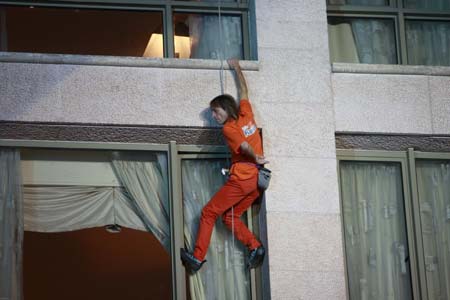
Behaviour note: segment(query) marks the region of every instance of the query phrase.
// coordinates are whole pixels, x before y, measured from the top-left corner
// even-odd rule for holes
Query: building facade
[[[269,250],[264,268],[251,275],[251,296],[256,299],[448,299],[449,251],[447,222],[450,204],[448,181],[450,154],[450,54],[450,8],[446,2],[430,7],[418,2],[392,3],[388,1],[248,1],[188,2],[180,1],[110,1],[94,3],[65,1],[32,3],[1,1],[3,23],[18,30],[2,29],[3,42],[0,57],[0,145],[9,148],[81,149],[166,151],[169,159],[224,157],[220,132],[208,113],[208,102],[222,90],[238,97],[233,74],[217,59],[236,56],[241,57],[256,120],[262,129],[265,153],[274,176],[259,215],[252,218]],[[45,48],[48,32],[40,32],[39,42],[19,30],[21,26],[10,23],[8,16],[30,20],[32,12],[40,9],[138,11],[144,7],[146,12],[159,15],[152,34],[174,37],[173,42],[161,41],[157,49],[146,48],[137,54],[130,50],[116,49],[107,56],[98,55],[102,40],[94,31],[89,42],[97,46],[78,50],[77,43],[64,53],[53,53]],[[187,54],[177,45],[176,36],[194,36],[196,27],[187,21],[188,14],[211,14],[211,19],[203,18],[203,39],[225,41],[224,53],[201,52],[201,45]],[[177,256],[177,247],[183,246],[182,223],[176,219],[177,209],[171,207],[171,260],[173,299],[186,297],[185,273]],[[177,166],[169,163],[171,199],[181,214],[184,197],[175,177]],[[413,33],[420,34],[421,21],[426,25],[435,22],[442,27],[437,33],[425,28],[422,36],[413,46]],[[445,211],[445,216],[426,218],[426,208],[436,202],[440,212]],[[62,19],[60,24],[64,35],[74,29]],[[10,42],[15,35],[31,39],[29,43]],[[413,52],[422,44],[432,44],[428,50]],[[425,236],[428,224],[437,235]],[[431,167],[442,172],[433,176],[427,172]],[[226,30],[237,24],[237,34]],[[435,202],[429,200],[428,192],[436,196]],[[432,189],[427,182],[439,182]],[[180,28],[179,23],[188,24],[188,28]],[[443,59],[425,60],[430,56]]]

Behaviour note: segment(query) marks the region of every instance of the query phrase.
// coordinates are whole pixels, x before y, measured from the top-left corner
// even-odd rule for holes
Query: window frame
[[[200,145],[180,145],[173,141],[167,144],[133,143],[102,142],[60,141],[38,140],[22,140],[0,139],[0,148],[7,147],[32,149],[35,148],[42,148],[63,150],[78,149],[121,151],[163,152],[167,155],[168,168],[170,224],[171,241],[170,246],[170,251],[172,287],[172,300],[179,300],[186,299],[186,275],[185,269],[179,257],[179,249],[184,247],[184,227],[182,195],[182,184],[181,163],[183,159],[224,158],[230,158],[228,147],[224,146]],[[251,300],[270,299],[270,295],[265,295],[264,292],[268,291],[270,284],[263,280],[269,280],[268,257],[266,257],[266,263],[259,270],[252,269],[250,273],[251,287]],[[259,229],[259,215],[251,207],[247,213],[247,219],[250,230],[256,230],[257,234],[265,229]]]
[[[337,149],[337,165],[340,205],[341,213],[343,210],[340,164],[341,161],[391,162],[396,162],[401,164],[401,168],[404,200],[407,238],[410,258],[411,280],[413,299],[429,300],[428,296],[422,234],[420,216],[420,207],[419,203],[416,168],[416,162],[418,159],[423,160],[446,160],[450,161],[450,153],[438,152],[426,152],[416,151],[412,148],[408,148],[408,151],[358,150]],[[349,300],[348,273],[347,261],[345,251],[345,238],[344,221],[341,216],[342,245],[344,250],[344,260],[347,295]]]
[[[42,7],[92,9],[124,10],[145,11],[156,11],[162,13],[163,29],[163,50],[164,58],[175,58],[174,54],[174,40],[173,17],[174,13],[178,12],[189,13],[208,13],[225,15],[233,15],[240,16],[241,20],[241,25],[243,60],[257,60],[255,42],[249,40],[257,38],[253,35],[252,23],[256,23],[256,19],[251,12],[253,6],[246,0],[235,0],[235,2],[221,2],[219,7],[219,1],[215,2],[209,2],[161,0],[86,0],[78,1],[74,0],[46,1],[10,1],[0,0],[0,6],[23,6]]]
[[[389,0],[389,5],[383,6],[345,5],[331,5],[327,3],[327,17],[340,17],[344,18],[349,17],[366,19],[383,18],[395,18],[394,27],[394,34],[396,39],[397,65],[410,65],[408,62],[407,51],[406,28],[406,23],[408,20],[425,21],[446,21],[450,23],[450,9],[447,11],[440,11],[421,9],[416,9],[406,8],[404,5],[404,0]]]

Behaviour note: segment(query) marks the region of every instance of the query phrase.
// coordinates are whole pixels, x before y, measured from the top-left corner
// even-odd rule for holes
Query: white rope
[[[222,29],[221,7],[221,0],[218,0],[218,13],[219,33],[219,43],[220,41],[219,50],[219,57],[218,57],[220,61],[220,73],[219,71],[220,82],[221,94],[224,94],[224,78],[223,74],[224,72],[223,59],[224,61],[222,49],[223,48]]]
[[[222,50],[224,45],[223,44],[222,22],[221,7],[221,0],[218,0],[218,13],[219,35],[219,51],[220,69],[219,73],[220,81],[220,86],[221,94],[224,94],[224,59]],[[231,229],[232,235],[232,253],[231,255],[232,259],[231,265],[234,270],[235,264],[235,237],[234,214],[234,206],[231,207],[232,217],[232,231]],[[233,299],[236,299],[237,289],[233,286]],[[227,164],[230,165],[229,159],[227,156]],[[234,275],[233,284],[235,284],[236,278]]]

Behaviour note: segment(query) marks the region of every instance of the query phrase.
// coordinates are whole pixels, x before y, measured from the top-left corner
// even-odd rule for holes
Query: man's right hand
[[[233,59],[228,59],[227,62],[231,69],[232,68],[236,70],[238,68],[240,68],[239,61],[238,59],[232,58]]]
[[[256,164],[261,165],[263,165],[268,163],[270,162],[266,160],[264,156],[256,155],[255,156],[255,160]]]

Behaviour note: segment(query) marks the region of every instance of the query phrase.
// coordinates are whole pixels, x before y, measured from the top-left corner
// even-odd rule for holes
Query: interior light
[[[106,231],[110,233],[120,233],[121,231],[121,226],[116,224],[112,224],[105,226]]]
[[[145,57],[163,57],[163,35],[158,33],[153,33],[150,38],[146,48],[143,55]],[[175,57],[180,58],[190,58],[190,54],[191,42],[190,37],[186,36],[181,36],[175,35],[174,43],[175,53]]]

